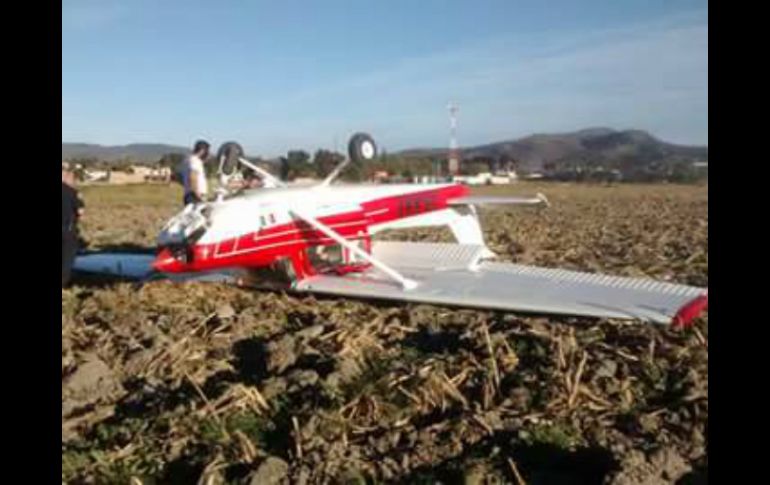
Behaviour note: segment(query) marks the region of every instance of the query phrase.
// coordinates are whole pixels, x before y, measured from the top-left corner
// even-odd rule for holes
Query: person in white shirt
[[[207,182],[204,166],[204,163],[209,156],[209,152],[210,146],[208,142],[200,140],[195,143],[192,153],[183,161],[181,175],[184,188],[184,205],[198,203],[204,201],[208,191]]]

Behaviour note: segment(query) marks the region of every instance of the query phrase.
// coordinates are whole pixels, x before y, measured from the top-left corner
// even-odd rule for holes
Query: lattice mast
[[[448,168],[450,175],[456,175],[459,173],[460,157],[460,152],[457,137],[457,117],[458,107],[453,103],[451,101],[448,105],[448,109],[450,118],[450,138],[449,145]]]

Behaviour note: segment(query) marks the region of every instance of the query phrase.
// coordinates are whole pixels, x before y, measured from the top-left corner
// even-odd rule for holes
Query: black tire
[[[371,136],[365,133],[356,133],[351,137],[348,148],[349,158],[355,163],[360,163],[373,160],[377,155],[377,148],[376,144]]]
[[[217,153],[218,173],[228,176],[231,176],[238,172],[239,158],[244,157],[244,152],[241,146],[235,142],[228,142],[221,145]]]

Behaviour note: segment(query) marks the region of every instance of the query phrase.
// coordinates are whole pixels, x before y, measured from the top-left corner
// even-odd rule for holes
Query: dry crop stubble
[[[134,482],[238,483],[268,476],[288,482],[322,483],[332,480],[366,480],[398,483],[467,480],[519,483],[639,483],[655,479],[671,482],[707,471],[708,375],[708,316],[689,331],[584,319],[536,317],[435,307],[292,296],[217,285],[153,282],[138,289],[129,284],[81,285],[62,291],[63,481],[74,483]],[[626,275],[643,275],[703,286],[708,284],[708,195],[706,186],[611,186],[520,184],[511,188],[481,188],[492,195],[546,193],[553,205],[549,210],[482,209],[485,234],[492,249],[509,261]],[[82,229],[92,248],[150,248],[161,223],[178,209],[179,195],[176,186],[86,187],[87,216]],[[385,235],[416,240],[447,239],[446,231],[419,230]]]

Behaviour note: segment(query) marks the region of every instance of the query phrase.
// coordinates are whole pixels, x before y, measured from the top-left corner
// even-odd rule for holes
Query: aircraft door
[[[345,273],[359,270],[370,265],[347,247],[331,241],[327,237],[322,237],[324,243],[309,246],[306,251],[307,257],[313,269],[318,272],[324,272]],[[371,239],[366,218],[364,212],[360,210],[335,219],[327,224],[349,243],[366,252],[371,253]]]

